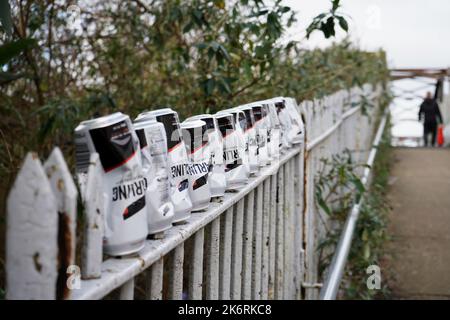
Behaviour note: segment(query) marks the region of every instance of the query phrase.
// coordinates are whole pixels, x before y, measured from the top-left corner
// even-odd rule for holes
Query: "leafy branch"
[[[313,32],[317,30],[322,31],[324,35],[328,40],[331,36],[335,36],[335,26],[337,21],[341,29],[348,33],[348,23],[344,15],[340,14],[337,10],[341,7],[340,0],[332,0],[332,7],[329,12],[323,13],[316,16],[311,23],[307,28],[307,32],[306,36],[308,39]]]

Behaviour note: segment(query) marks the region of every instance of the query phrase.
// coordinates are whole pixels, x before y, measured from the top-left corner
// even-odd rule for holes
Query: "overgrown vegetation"
[[[383,82],[388,77],[384,52],[363,52],[348,41],[335,44],[326,49],[304,50],[302,40],[283,41],[284,31],[297,21],[297,14],[279,0],[155,0],[151,1],[139,0],[126,1],[24,0],[12,1],[0,0],[0,180],[0,218],[4,221],[6,194],[25,155],[31,149],[45,157],[55,144],[61,147],[69,165],[73,169],[74,149],[72,133],[77,123],[83,120],[121,110],[133,118],[141,111],[169,105],[178,111],[182,119],[195,113],[212,112],[242,103],[282,95],[296,97],[298,101],[326,95],[340,89],[370,83]],[[341,12],[340,0],[330,0],[330,9],[318,15],[306,31],[308,36],[313,32],[320,31],[328,38],[334,36],[335,28],[348,29],[347,21]],[[0,226],[0,243],[4,243],[3,221]]]
[[[377,155],[372,170],[373,179],[367,191],[364,187],[359,177],[360,171],[364,166],[353,161],[349,151],[329,159],[323,159],[323,171],[319,174],[316,184],[316,202],[328,216],[333,226],[328,232],[327,236],[320,244],[318,249],[321,254],[320,263],[320,273],[323,274],[330,263],[347,217],[353,204],[362,197],[364,197],[355,231],[341,287],[341,298],[350,299],[385,299],[390,297],[390,291],[382,273],[381,290],[369,290],[366,283],[368,275],[365,270],[371,265],[384,266],[384,248],[388,239],[387,228],[387,218],[389,208],[385,201],[385,194],[389,176],[390,154],[390,131],[387,126],[378,148]]]
[[[0,38],[3,43],[14,44],[14,53],[23,52],[8,61],[2,69],[12,77],[2,83],[0,92],[1,124],[0,177],[7,177],[14,172],[27,151],[35,150],[44,155],[55,145],[60,146],[71,161],[73,152],[72,132],[78,121],[119,110],[133,117],[142,110],[168,105],[174,107],[182,118],[199,112],[214,112],[225,107],[272,96],[287,95],[301,99],[324,95],[338,89],[370,82],[375,83],[386,77],[386,67],[383,52],[363,52],[346,41],[324,50],[303,50],[300,42],[294,41],[286,43],[281,40],[284,32],[296,19],[295,13],[279,1],[245,0],[227,2],[218,0],[153,1],[148,6],[146,1],[104,1],[84,2],[77,7],[79,11],[68,10],[76,1],[24,1],[12,2],[12,35],[0,31]],[[336,11],[340,1],[332,1],[331,15],[335,19],[343,19]],[[316,23],[309,31],[330,27]],[[77,19],[70,18],[78,13]]]

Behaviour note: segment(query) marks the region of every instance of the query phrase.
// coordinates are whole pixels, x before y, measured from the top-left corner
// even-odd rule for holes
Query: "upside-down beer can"
[[[242,150],[241,155],[244,169],[248,172],[248,175],[252,174],[250,168],[249,149],[248,136],[246,136],[246,127],[247,125],[245,116],[243,112],[237,108],[229,108],[231,109],[226,109],[218,112],[217,114],[232,114],[234,123],[235,131],[235,135],[239,150]],[[253,158],[254,162],[258,159],[254,159]]]
[[[278,117],[276,107],[273,99],[265,100],[265,103],[268,109],[268,112],[271,124],[271,143],[269,144],[271,157],[273,159],[279,159],[280,153],[282,146],[282,129],[280,121]]]
[[[174,208],[170,198],[170,187],[168,171],[167,154],[167,145],[164,127],[165,126],[153,119],[138,122],[133,125],[138,138],[141,152],[143,173],[147,181],[146,197],[148,221],[148,234],[152,235],[163,232],[171,227],[174,214]]]
[[[258,162],[259,166],[266,166],[269,162],[267,136],[268,135],[267,130],[267,115],[261,103],[252,103],[252,108],[255,120],[256,139],[258,146]]]
[[[104,228],[105,232],[103,245],[105,253],[114,256],[125,255],[139,251],[144,245],[147,234],[146,192],[147,182],[143,174],[138,139],[134,131],[129,116],[118,112],[111,115],[81,122],[75,130],[76,162],[77,173],[83,174],[87,172],[91,153],[97,152],[104,171],[103,184],[103,190],[107,200],[106,202]]]
[[[227,181],[227,190],[235,190],[240,188],[248,182],[249,172],[243,164],[243,160],[242,155],[244,151],[239,146],[239,145],[233,119],[233,115],[228,113],[219,113],[214,116],[217,120],[218,126],[224,141],[223,158],[225,165],[225,173]]]
[[[285,97],[284,99],[286,104],[286,108],[290,117],[292,128],[292,142],[293,144],[297,144],[301,142],[303,138],[304,131],[304,127],[302,119],[298,109],[298,106],[296,101],[295,98],[289,97]]]
[[[247,142],[247,147],[246,151],[248,152],[248,159],[250,171],[251,174],[255,174],[259,171],[258,154],[258,145],[256,135],[255,120],[252,107],[249,105],[243,105],[236,108],[242,111],[246,119],[246,125],[244,133],[245,138]]]
[[[187,171],[189,165],[185,146],[181,137],[181,133],[178,114],[170,108],[165,108],[157,110],[142,113],[136,118],[135,122],[151,119],[155,119],[164,125],[166,137],[168,156],[167,160],[169,167],[170,186],[171,190],[170,192],[171,200],[174,206],[174,214],[173,223],[182,222],[189,219],[192,207],[192,203],[189,194],[189,176]]]
[[[218,128],[217,121],[213,115],[207,114],[192,116],[184,121],[202,120],[206,123],[209,145],[210,155],[211,159],[210,161],[211,165],[209,174],[208,183],[210,187],[211,197],[222,197],[224,196],[227,185],[225,174],[225,165],[223,159],[223,139],[221,134]]]
[[[292,126],[291,120],[290,116],[286,107],[286,103],[283,97],[277,97],[272,99],[275,105],[276,110],[278,118],[280,122],[282,134],[281,138],[282,142],[282,148],[284,149],[291,148],[295,134],[295,130]]]
[[[273,117],[270,110],[270,102],[265,100],[262,104],[263,111],[266,116],[267,134],[267,145],[268,157],[269,163],[273,164],[275,162],[279,160],[279,143],[280,139],[279,137],[280,133],[279,130],[279,126],[277,128],[277,121]],[[275,115],[276,117],[276,112]],[[278,124],[279,125],[279,121]]]
[[[186,148],[190,164],[188,172],[189,174],[189,193],[193,206],[192,211],[198,211],[205,210],[208,208],[211,198],[211,194],[208,181],[209,179],[209,172],[211,165],[211,161],[206,123],[201,120],[196,120],[194,121],[186,121],[181,124],[182,135]]]

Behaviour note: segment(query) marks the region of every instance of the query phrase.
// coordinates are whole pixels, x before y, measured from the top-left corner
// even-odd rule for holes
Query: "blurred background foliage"
[[[327,38],[335,35],[335,28],[348,29],[347,19],[341,13],[339,0],[330,0],[330,7],[313,19],[307,30],[307,37],[298,36],[298,40],[288,41],[282,35],[297,19],[296,14],[280,0],[140,0],[125,1],[48,0],[0,0],[0,180],[1,218],[4,222],[4,209],[7,192],[27,151],[35,150],[45,157],[54,145],[60,146],[65,154],[70,166],[73,166],[73,130],[79,121],[117,111],[127,113],[133,118],[142,110],[170,106],[179,112],[181,119],[196,113],[211,112],[250,101],[283,95],[295,97],[299,101],[322,96],[339,89],[386,80],[387,75],[384,52],[363,52],[348,41],[335,44],[325,49],[305,50],[303,44],[312,32],[319,31]]]

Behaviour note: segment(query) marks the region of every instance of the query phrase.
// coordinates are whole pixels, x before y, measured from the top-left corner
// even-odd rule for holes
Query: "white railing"
[[[355,88],[349,91],[342,91],[320,100],[302,102],[299,108],[305,121],[305,141],[282,154],[278,163],[265,167],[238,193],[226,193],[221,202],[212,202],[207,212],[193,213],[186,224],[174,226],[166,232],[163,239],[147,240],[145,248],[135,255],[120,258],[103,258],[95,240],[99,235],[98,222],[102,214],[101,199],[96,192],[96,171],[99,167],[98,159],[92,158],[84,206],[84,229],[80,231],[83,246],[81,259],[75,257],[77,197],[75,186],[59,149],[55,149],[43,166],[36,155],[28,154],[9,196],[7,207],[7,298],[38,299],[102,299],[118,288],[120,299],[134,299],[136,277],[145,284],[145,299],[317,299],[319,290],[317,245],[326,234],[329,222],[314,202],[314,179],[320,167],[320,159],[349,149],[353,151],[357,162],[366,159],[373,134],[374,118],[363,115],[358,100],[363,93],[376,105],[368,110],[374,116],[382,88],[365,85],[363,89]],[[81,276],[77,264],[81,260]]]

